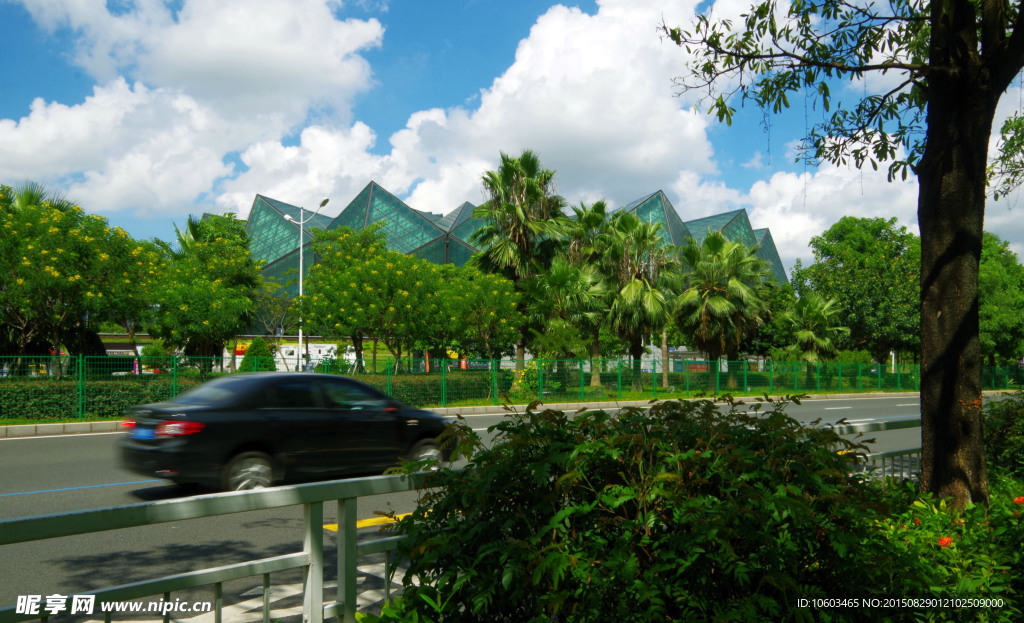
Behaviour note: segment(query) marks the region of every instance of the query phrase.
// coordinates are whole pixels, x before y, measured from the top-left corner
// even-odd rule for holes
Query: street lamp
[[[300,216],[297,221],[289,215],[284,216],[285,219],[298,227],[299,231],[299,287],[298,294],[300,298],[303,294],[303,288],[304,256],[303,252],[304,240],[304,229],[306,224],[315,217],[322,208],[328,203],[329,199],[325,197],[316,210],[307,218],[303,218],[304,214],[304,210],[300,205]],[[302,317],[300,312],[299,320],[298,339],[298,348],[296,370],[298,370],[301,362],[303,342],[302,323]]]

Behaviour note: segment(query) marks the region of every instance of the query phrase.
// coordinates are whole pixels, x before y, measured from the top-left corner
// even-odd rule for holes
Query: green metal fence
[[[354,377],[408,404],[425,407],[514,404],[526,404],[538,399],[544,403],[683,398],[729,394],[738,396],[919,391],[920,367],[915,365],[888,366],[875,364],[823,363],[671,361],[666,372],[660,360],[644,360],[639,366],[627,359],[529,360],[523,370],[516,371],[510,362],[495,360],[451,360],[395,359],[381,357],[360,362],[329,360],[316,364],[315,371]],[[214,376],[233,373],[242,361],[229,358],[65,356],[34,357],[0,356],[0,421],[29,421],[118,418],[129,405],[166,400]],[[983,389],[1021,389],[1024,369],[1017,366],[983,367]],[[274,370],[283,367],[270,358],[253,362],[252,370]]]

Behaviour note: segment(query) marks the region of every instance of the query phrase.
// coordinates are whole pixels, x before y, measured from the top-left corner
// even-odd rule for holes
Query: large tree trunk
[[[942,72],[930,77],[929,94],[927,147],[917,171],[920,186],[918,213],[922,244],[921,275],[921,335],[922,489],[953,501],[960,508],[968,502],[987,503],[989,496],[984,451],[978,305],[978,274],[982,243],[985,200],[987,146],[998,94],[994,98],[986,84],[979,84],[978,72],[964,72],[959,76],[974,74],[974,82]],[[936,34],[932,42],[932,62],[957,56],[961,40]],[[942,48],[943,38],[951,50]]]

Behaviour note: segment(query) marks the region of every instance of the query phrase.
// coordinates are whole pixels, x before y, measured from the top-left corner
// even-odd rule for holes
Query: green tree
[[[767,308],[767,313],[764,322],[756,334],[746,337],[741,346],[741,351],[757,356],[767,358],[773,358],[775,353],[779,352],[795,342],[792,328],[781,317],[794,306],[797,300],[795,292],[791,284],[772,281],[764,291],[763,298]]]
[[[744,339],[757,333],[768,314],[765,291],[771,277],[768,263],[756,255],[756,248],[750,248],[739,242],[730,241],[719,231],[709,231],[700,244],[691,236],[678,253],[684,276],[684,284],[676,302],[676,322],[684,334],[690,337],[694,346],[707,354],[710,361],[718,361],[723,355],[730,360],[736,359]]]
[[[463,294],[464,306],[462,310],[463,334],[457,339],[467,353],[480,353],[491,359],[498,357],[511,349],[519,338],[519,329],[525,321],[519,310],[520,293],[516,291],[513,283],[500,275],[484,273],[470,266],[460,268],[455,277]]]
[[[829,359],[835,356],[837,352],[835,340],[842,336],[849,334],[849,328],[840,325],[841,310],[834,299],[826,299],[817,292],[812,291],[806,293],[796,301],[792,308],[782,315],[782,320],[791,327],[794,335],[794,342],[789,349],[794,361],[816,362]]]
[[[242,360],[238,368],[238,372],[271,371],[276,371],[276,362],[275,355],[276,349],[271,347],[262,337],[256,336],[251,342],[246,350]]]
[[[805,268],[797,264],[793,272],[794,286],[801,298],[810,291],[818,292],[823,298],[836,300],[842,314],[844,325],[850,328],[850,342],[843,346],[868,350],[877,362],[884,363],[892,350],[916,350],[919,344],[919,300],[920,240],[904,227],[898,227],[894,219],[847,217],[841,219],[820,235],[812,238],[810,243],[816,262]]]
[[[119,242],[128,238],[122,230],[110,228],[102,217],[87,214],[78,206],[65,199],[51,195],[42,186],[30,183],[15,189],[5,186],[0,189],[0,265],[4,272],[3,284],[0,288],[0,309],[4,315],[2,321],[14,335],[18,353],[23,354],[31,343],[44,340],[55,353],[62,345],[77,353],[86,342],[86,336],[101,319],[107,306],[119,304],[113,293],[124,293],[113,284],[117,266],[112,250]]]
[[[602,357],[601,329],[606,326],[611,302],[612,289],[607,286],[609,280],[603,271],[607,266],[603,263],[600,255],[603,241],[607,240],[610,218],[605,201],[597,201],[588,206],[581,202],[580,206],[572,208],[574,215],[568,225],[565,255],[572,264],[578,266],[590,266],[594,268],[598,277],[604,284],[604,300],[593,305],[588,315],[580,319],[582,328],[589,333],[590,341],[591,387],[601,387],[600,366],[597,360]]]
[[[558,239],[564,227],[565,218],[562,214],[564,199],[554,193],[554,171],[543,168],[538,157],[532,151],[526,150],[516,158],[503,153],[498,170],[484,172],[483,186],[488,200],[474,210],[473,217],[485,219],[485,224],[473,234],[470,241],[482,251],[473,257],[473,263],[486,272],[500,274],[514,283],[518,291],[522,291],[524,281],[546,269],[558,248]],[[525,348],[531,334],[531,326],[525,325],[520,328],[520,339],[517,345],[516,370],[523,370],[525,358]],[[526,317],[527,300],[521,299],[519,311]]]
[[[262,331],[269,340],[271,346],[275,352],[279,351],[281,336],[291,333],[291,329],[298,326],[298,315],[291,299],[287,296],[283,285],[271,280],[264,280],[260,287],[254,290],[252,296],[252,316],[256,328]],[[284,360],[285,370],[289,369],[289,362]]]
[[[375,255],[387,251],[385,236],[380,224],[358,231],[345,227],[334,230],[313,230],[312,249],[318,261],[311,265],[304,279],[304,297],[296,303],[303,315],[304,321],[311,331],[330,337],[346,337],[352,340],[359,369],[364,359],[363,342],[369,322],[369,307],[363,304],[360,291],[361,277],[352,271]]]
[[[605,314],[608,290],[596,265],[592,264],[575,265],[562,257],[555,257],[549,269],[528,280],[525,287],[526,295],[531,302],[530,310],[535,323],[542,328],[535,331],[535,336],[531,343],[531,350],[542,357],[565,358],[575,358],[588,354],[596,339],[595,332]]]
[[[258,265],[251,259],[244,222],[236,220],[233,215],[207,217],[202,220],[190,218],[186,231],[178,230],[177,249],[162,243],[169,257],[168,266],[161,290],[160,307],[149,333],[162,339],[169,346],[180,349],[187,355],[200,358],[202,369],[208,370],[214,357],[222,357],[225,342],[243,332],[250,323],[253,304],[251,300],[261,281]]]
[[[987,358],[989,365],[995,365],[1016,362],[1024,352],[1024,268],[1020,264],[1016,255],[1008,247],[1008,243],[994,234],[985,232],[983,242],[983,247],[979,272],[979,300],[981,353]]]
[[[670,256],[670,249],[664,245],[661,235],[661,223],[646,223],[631,212],[616,212],[610,220],[607,234],[601,242],[600,253],[603,273],[611,291],[611,302],[608,312],[608,325],[618,337],[628,344],[633,368],[632,381],[633,391],[641,391],[641,358],[645,351],[644,340],[655,333],[660,333],[671,319],[671,283],[677,264]]]
[[[754,3],[740,20],[718,20],[706,12],[688,29],[664,27],[665,34],[692,55],[680,86],[708,93],[712,109],[722,121],[730,121],[734,110],[733,92],[774,113],[786,109],[795,94],[807,105],[809,99],[830,113],[810,131],[805,147],[812,158],[874,166],[888,161],[890,176],[916,174],[919,186],[918,219],[921,235],[922,489],[953,499],[957,506],[988,501],[981,410],[981,356],[978,309],[978,275],[982,245],[989,139],[999,100],[1024,65],[1024,28],[1019,5],[1003,2],[901,0],[867,5],[839,0],[781,5],[767,0]],[[831,87],[842,81],[853,83],[864,96],[832,109]]]

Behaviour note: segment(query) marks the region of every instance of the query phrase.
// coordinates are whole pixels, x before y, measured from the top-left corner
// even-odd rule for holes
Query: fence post
[[[744,394],[749,393],[750,389],[748,385],[748,375],[749,365],[747,361],[742,362],[743,370],[743,384]]]
[[[837,365],[838,377],[838,389],[839,393],[842,393],[842,383],[843,379],[842,374],[842,363],[838,361]]]
[[[862,368],[863,364],[857,363],[857,389],[858,393],[862,393]]]
[[[897,391],[902,391],[901,382],[901,366],[897,365],[896,367],[897,379]]]
[[[584,376],[585,378],[584,370],[585,360],[581,358],[579,361],[579,374],[580,378],[579,399],[582,403],[585,399],[585,389]]]
[[[171,372],[171,397],[177,396],[178,392],[178,358],[175,354],[172,359]]]
[[[769,360],[769,394],[772,394],[774,391],[774,360]]]
[[[498,390],[498,376],[499,360],[495,359],[491,359],[491,377],[493,405],[499,405]]]
[[[880,363],[877,366],[877,388],[880,393],[882,387],[882,383],[881,379],[882,369],[884,364]]]
[[[76,374],[77,396],[77,415],[79,419],[84,419],[86,403],[86,388],[85,357],[80,352],[77,356],[77,370]]]
[[[799,371],[799,365],[798,361],[793,363],[794,377],[794,392],[795,394],[799,393],[798,385]]]
[[[541,359],[538,365],[538,393],[537,400],[543,402],[544,398],[544,378],[545,360]]]
[[[717,396],[720,394],[720,373],[721,369],[720,360],[714,360],[715,370],[715,391],[714,395]]]
[[[393,396],[392,377],[392,369],[389,365],[385,370],[386,374],[386,394],[389,398]]]
[[[820,393],[821,389],[821,369],[820,362],[816,362],[816,391]]]
[[[657,388],[658,384],[657,371],[657,360],[652,358],[652,384],[653,398],[657,400]]]
[[[685,369],[685,381],[686,397],[689,398],[690,396],[690,365],[688,361],[683,361],[683,365]]]
[[[309,563],[304,571],[303,594],[303,623],[323,623],[323,573],[324,569],[323,552],[323,509],[322,502],[317,502],[304,505],[303,529],[304,533],[304,552],[308,557]],[[339,533],[339,539],[343,539],[344,535]],[[339,584],[339,590],[343,589]]]
[[[622,396],[622,362],[621,357],[618,361],[617,370],[617,400],[621,400]]]
[[[447,360],[441,365],[441,406],[445,407],[447,403],[447,373],[446,375],[447,367]]]

